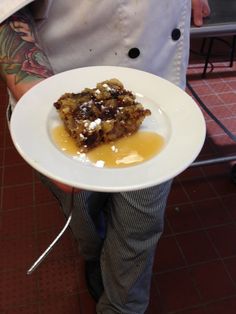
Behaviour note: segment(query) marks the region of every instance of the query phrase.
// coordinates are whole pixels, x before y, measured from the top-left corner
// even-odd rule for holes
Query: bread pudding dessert
[[[122,83],[117,79],[110,79],[97,84],[95,88],[86,88],[79,93],[66,93],[59,98],[54,104],[55,108],[57,109],[67,131],[76,142],[80,152],[87,152],[93,148],[103,143],[108,143],[122,137],[131,135],[137,131],[145,118],[151,114],[150,109],[144,109],[141,103],[137,102],[134,94],[130,91],[125,89]]]

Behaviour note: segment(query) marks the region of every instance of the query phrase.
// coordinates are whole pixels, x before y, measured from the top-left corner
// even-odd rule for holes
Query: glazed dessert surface
[[[93,148],[103,143],[108,143],[120,138],[133,134],[137,131],[145,118],[151,114],[150,109],[145,109],[141,103],[137,102],[134,94],[130,91],[125,89],[122,83],[117,79],[110,79],[97,84],[95,88],[86,88],[79,93],[66,93],[60,97],[54,105],[57,109],[67,131],[76,142],[81,152],[87,152]]]

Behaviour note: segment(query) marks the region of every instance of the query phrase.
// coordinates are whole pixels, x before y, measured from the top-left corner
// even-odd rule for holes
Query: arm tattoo
[[[33,26],[33,23],[28,15],[22,10],[12,16],[6,21],[0,25],[0,72],[4,78],[7,75],[15,75],[15,85],[23,80],[34,80],[40,78],[45,78],[51,76],[53,73],[49,62],[46,56],[38,44],[36,38]]]

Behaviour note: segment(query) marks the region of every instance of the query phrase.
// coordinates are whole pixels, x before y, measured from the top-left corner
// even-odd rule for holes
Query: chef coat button
[[[140,50],[137,48],[131,48],[128,53],[128,56],[133,59],[138,57],[140,54]]]
[[[171,35],[173,40],[176,41],[180,38],[181,34],[180,30],[177,28],[173,29],[173,30]]]

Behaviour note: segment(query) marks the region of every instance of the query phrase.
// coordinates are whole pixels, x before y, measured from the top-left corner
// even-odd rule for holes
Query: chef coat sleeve
[[[1,0],[0,3],[0,23],[7,19],[9,17],[16,12],[24,7],[30,3],[34,1],[35,0]]]

